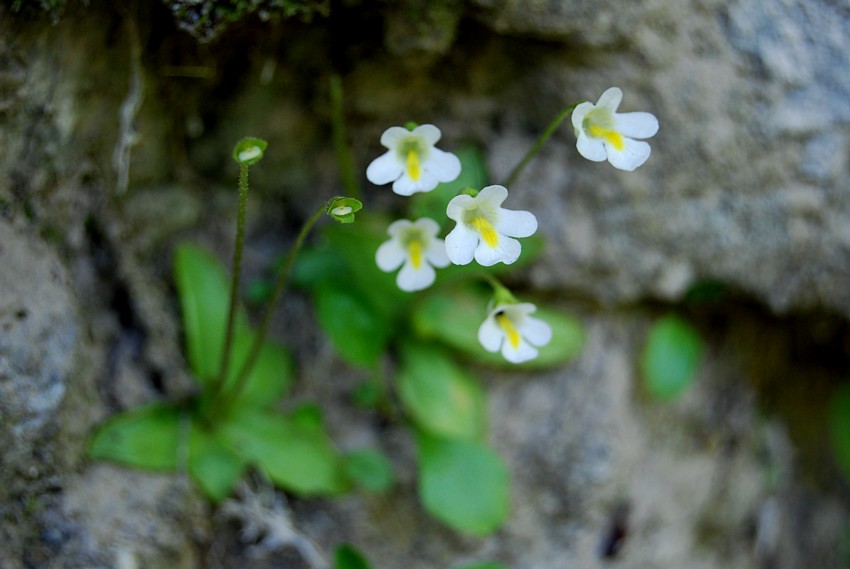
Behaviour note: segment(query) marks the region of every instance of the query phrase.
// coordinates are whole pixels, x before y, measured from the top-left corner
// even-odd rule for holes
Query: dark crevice
[[[101,390],[113,404],[117,404],[111,385],[120,367],[128,361],[141,368],[153,389],[160,393],[165,392],[162,370],[147,368],[148,364],[144,360],[144,352],[147,339],[146,328],[139,315],[127,283],[121,277],[117,260],[117,253],[105,232],[96,219],[90,218],[86,220],[85,227],[90,249],[90,254],[98,279],[101,298],[108,299],[108,308],[114,316],[118,325],[118,329],[110,345],[107,357],[106,372],[100,382]]]

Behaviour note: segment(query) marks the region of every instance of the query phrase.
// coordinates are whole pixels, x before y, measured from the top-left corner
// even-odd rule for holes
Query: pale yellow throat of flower
[[[423,261],[423,247],[421,241],[417,239],[412,239],[409,243],[407,247],[411,263],[417,271],[421,266]]]
[[[471,226],[479,233],[486,244],[491,248],[495,248],[498,243],[498,234],[491,223],[484,217],[479,215],[478,215],[472,219]]]
[[[625,146],[623,136],[614,130],[596,125],[590,125],[588,129],[588,133],[591,137],[598,138],[603,138],[619,151],[623,150]]]
[[[495,315],[496,322],[505,334],[509,342],[515,350],[519,347],[521,339],[520,335],[510,318],[503,313],[501,311]]]
[[[420,160],[417,152],[413,149],[408,151],[406,162],[406,168],[408,176],[414,181],[418,181],[421,176],[421,169]]]

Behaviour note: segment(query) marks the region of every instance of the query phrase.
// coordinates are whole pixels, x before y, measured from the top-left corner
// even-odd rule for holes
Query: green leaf
[[[220,369],[228,309],[230,300],[230,280],[224,267],[212,253],[191,244],[185,243],[178,246],[175,252],[175,278],[181,305],[187,345],[187,359],[194,374],[205,386],[209,386],[218,374]],[[240,398],[239,404],[269,404],[281,397],[291,382],[293,371],[292,358],[284,347],[271,341],[265,341]],[[256,334],[250,330],[244,310],[240,308],[237,313],[229,370],[227,375],[229,384],[234,381],[248,355]]]
[[[241,477],[247,465],[247,460],[230,449],[220,440],[217,432],[210,431],[193,421],[189,441],[189,472],[193,479],[208,497],[215,502],[219,502],[228,496],[236,483]]]
[[[322,283],[336,281],[349,281],[350,274],[345,265],[345,258],[336,251],[326,245],[322,246],[305,248],[298,256],[295,262],[291,278],[294,285],[305,290],[310,290]]]
[[[486,428],[486,406],[483,391],[476,381],[457,365],[441,350],[424,344],[410,344],[403,347],[401,361],[396,383],[399,396],[406,410],[421,428],[432,434],[454,438],[477,439],[482,437]]]
[[[244,388],[239,395],[237,405],[268,405],[280,399],[291,385],[294,371],[294,366],[292,358],[288,350],[282,346],[267,339],[263,344],[253,367],[249,375]],[[228,386],[232,385],[246,360],[256,337],[255,333],[246,328],[242,328],[235,331],[232,347],[232,353],[227,382]]]
[[[294,420],[268,410],[257,408],[236,408],[220,427],[222,437],[232,449],[259,466],[273,482],[283,488],[301,495],[336,494],[346,490],[347,484],[342,471],[340,456],[321,426],[308,421]]]
[[[352,546],[348,544],[342,544],[336,548],[334,556],[334,569],[371,569],[371,566],[362,553]]]
[[[174,255],[175,281],[180,301],[186,342],[187,360],[194,375],[204,384],[209,384],[218,374],[221,363],[223,342],[229,304],[230,278],[219,260],[209,251],[188,243],[181,243],[176,249]],[[247,321],[244,313],[239,312],[237,319],[238,326],[245,326]]]
[[[366,449],[352,452],[345,456],[345,471],[349,478],[361,487],[370,492],[379,493],[387,491],[392,485],[394,481],[393,469],[391,464],[384,454],[376,450]]]
[[[182,412],[178,407],[172,404],[155,403],[128,411],[112,417],[97,429],[89,444],[89,454],[92,458],[110,460],[135,467],[154,470],[171,471],[176,469]]]
[[[337,283],[324,283],[316,289],[315,294],[318,321],[331,340],[337,352],[351,364],[368,368],[374,367],[387,344],[391,330],[374,307],[355,290]]]
[[[562,364],[576,357],[582,349],[585,338],[583,326],[575,317],[540,306],[533,316],[549,323],[553,332],[552,340],[540,350],[537,358],[519,365],[508,362],[498,353],[486,352],[477,339],[478,329],[487,316],[487,307],[492,294],[490,287],[480,287],[473,284],[449,288],[442,288],[428,296],[417,306],[413,315],[413,327],[421,338],[436,340],[447,345],[480,363],[501,367],[535,369],[550,367]]]
[[[679,316],[671,314],[657,321],[651,328],[641,359],[641,370],[645,389],[653,397],[660,400],[671,400],[682,393],[693,381],[701,357],[702,342],[696,330]]]
[[[850,385],[841,386],[833,397],[829,407],[829,429],[830,439],[835,460],[840,471],[847,481],[850,481]]]
[[[454,569],[508,569],[506,566],[496,562],[476,562],[471,564],[467,564],[460,566],[455,567]]]
[[[509,481],[507,469],[499,456],[483,444],[467,440],[442,439],[421,434],[417,437],[420,469],[419,492],[424,506],[433,516],[455,529],[474,535],[485,535],[494,531],[506,520],[509,510]]]

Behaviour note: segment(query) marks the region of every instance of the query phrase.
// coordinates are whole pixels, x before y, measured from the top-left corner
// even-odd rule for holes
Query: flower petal
[[[474,202],[474,198],[466,194],[462,194],[453,198],[447,205],[446,216],[459,223],[462,223],[463,216],[465,212]]]
[[[483,206],[498,207],[508,198],[508,191],[504,186],[498,185],[492,185],[486,187],[481,190],[475,199]]]
[[[440,230],[440,226],[436,221],[428,217],[424,217],[419,219],[413,224],[421,230],[427,237],[432,239],[436,237]]]
[[[424,177],[417,181],[413,181],[405,171],[393,184],[392,189],[394,193],[403,196],[410,196],[418,192],[427,190],[422,189],[424,186],[422,182]],[[431,189],[437,185],[435,183],[434,185]]]
[[[607,155],[605,147],[601,139],[590,138],[582,131],[580,131],[578,137],[576,146],[579,153],[586,159],[596,162],[606,161]]]
[[[382,135],[380,141],[382,145],[391,150],[394,151],[399,141],[407,137],[411,134],[409,130],[405,128],[397,126],[394,126],[387,129]]]
[[[531,360],[537,357],[539,351],[526,342],[521,341],[515,350],[510,342],[503,342],[501,352],[503,356],[508,361],[512,363],[520,363]]]
[[[512,237],[527,237],[533,235],[537,229],[538,225],[536,217],[530,211],[510,210],[500,208],[498,212],[498,219],[495,228],[497,232]]]
[[[609,144],[605,143],[608,155],[608,160],[612,166],[621,170],[628,171],[632,171],[644,163],[650,156],[651,149],[648,143],[624,137],[624,149],[618,150]]]
[[[460,161],[454,154],[435,148],[431,148],[429,153],[422,166],[424,172],[429,173],[435,177],[440,182],[449,182],[454,180],[460,175],[461,169],[461,165]]]
[[[426,250],[424,255],[427,262],[438,268],[443,268],[448,266],[451,262],[447,256],[445,242],[441,239],[433,239]]]
[[[616,87],[611,87],[604,92],[600,97],[596,105],[598,107],[606,108],[613,112],[615,112],[621,103],[623,96],[622,90]]]
[[[497,352],[502,344],[504,336],[491,312],[478,329],[478,339],[484,349],[490,352]]]
[[[626,137],[635,138],[649,138],[655,135],[660,127],[657,118],[650,113],[644,112],[630,112],[632,113],[614,114],[614,129],[622,135]]]
[[[424,124],[416,127],[413,131],[408,133],[409,134],[420,138],[430,146],[433,146],[441,137],[441,132],[439,128],[431,124]]]
[[[470,263],[474,256],[479,240],[479,234],[460,223],[445,237],[446,252],[449,259],[454,265],[465,265]]]
[[[583,121],[586,115],[596,107],[592,103],[586,101],[576,106],[572,114],[571,119],[572,124],[577,136],[579,132],[583,130]]]
[[[387,229],[387,233],[392,237],[396,238],[398,237],[407,230],[413,225],[409,220],[405,219],[398,219],[390,224]]]
[[[435,279],[435,270],[427,263],[422,263],[418,269],[414,267],[411,262],[406,262],[398,274],[396,281],[399,288],[404,291],[411,292],[424,289],[431,285]]]
[[[377,250],[375,255],[376,263],[381,270],[385,272],[390,272],[395,270],[407,260],[407,253],[396,239],[392,239],[381,244]]]
[[[531,317],[525,317],[518,329],[523,338],[531,344],[535,346],[541,347],[549,343],[552,338],[552,330],[549,324],[537,318]]]
[[[396,157],[394,152],[391,150],[372,161],[367,168],[366,175],[368,180],[372,183],[378,185],[383,185],[396,180],[401,176],[404,171],[404,166]]]
[[[491,266],[499,262],[507,264],[511,264],[517,260],[521,252],[521,245],[517,240],[500,234],[496,248],[490,248],[482,239],[474,251],[474,258],[481,266]]]

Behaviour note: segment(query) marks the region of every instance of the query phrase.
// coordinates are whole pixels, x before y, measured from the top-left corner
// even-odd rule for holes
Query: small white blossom
[[[502,356],[511,363],[521,363],[536,358],[538,354],[537,348],[544,346],[550,342],[552,337],[551,326],[542,320],[529,315],[537,310],[533,303],[517,303],[515,304],[499,304],[493,308],[478,330],[478,340],[487,351],[494,352],[501,351]]]
[[[599,162],[607,159],[613,167],[631,172],[641,165],[649,158],[651,149],[649,144],[638,139],[650,138],[657,133],[659,126],[656,116],[646,112],[616,113],[624,93],[619,88],[611,87],[603,93],[596,104],[584,102],[576,106],[572,115],[572,122],[577,138],[577,148],[580,154],[589,160]]]
[[[493,185],[484,188],[474,197],[463,194],[457,196],[450,201],[447,207],[447,216],[458,223],[445,239],[448,257],[455,265],[467,265],[474,259],[483,266],[490,266],[500,262],[510,264],[517,260],[521,252],[521,245],[514,237],[528,237],[537,230],[537,219],[531,212],[503,209],[501,205],[509,194],[505,186]]]
[[[433,190],[439,183],[453,181],[460,175],[461,163],[455,155],[438,149],[434,146],[441,136],[440,130],[435,125],[425,124],[411,130],[401,127],[391,127],[384,132],[381,138],[381,144],[390,150],[372,161],[368,167],[366,174],[369,181],[377,185],[381,185],[393,182],[393,191],[398,195],[409,196],[418,192],[427,192]]]
[[[398,220],[389,225],[387,232],[392,238],[380,246],[376,253],[376,262],[381,271],[390,272],[400,268],[396,281],[400,289],[409,292],[421,290],[431,285],[436,277],[434,267],[442,268],[449,265],[449,260],[446,254],[445,241],[436,237],[440,229],[436,221],[429,218],[422,218],[414,222],[404,219]]]

